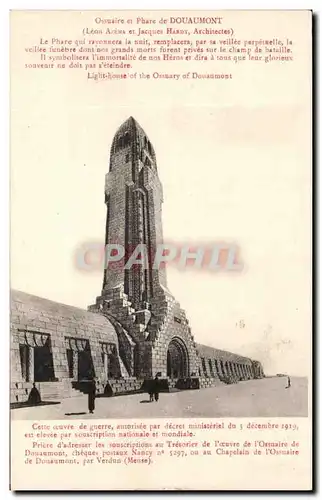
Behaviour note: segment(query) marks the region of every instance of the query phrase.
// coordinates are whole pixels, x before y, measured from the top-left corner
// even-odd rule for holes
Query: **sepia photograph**
[[[131,115],[117,130],[111,142],[109,169],[105,179],[106,224],[102,229],[105,239],[101,246],[89,244],[76,254],[76,262],[80,269],[102,269],[102,287],[96,301],[85,310],[15,290],[11,290],[12,354],[11,405],[13,418],[69,418],[87,414],[96,418],[149,417],[184,417],[307,416],[307,378],[287,373],[266,374],[263,361],[200,343],[194,335],[186,312],[168,287],[167,264],[179,267],[200,268],[216,277],[216,272],[242,272],[235,245],[219,243],[206,246],[178,245],[164,242],[162,219],[163,190],[159,175],[156,155],[153,144],[139,123]],[[151,409],[141,403],[159,403]],[[97,186],[97,198],[103,190],[103,186]],[[114,396],[125,396],[116,400],[105,399]],[[241,321],[239,326],[242,330],[246,325]],[[267,342],[262,348],[269,350]]]

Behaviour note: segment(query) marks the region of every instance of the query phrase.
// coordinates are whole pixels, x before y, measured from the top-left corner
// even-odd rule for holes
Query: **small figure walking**
[[[154,393],[154,400],[157,402],[159,399],[159,394],[160,390],[158,374],[157,374],[154,379],[154,385],[153,389]]]
[[[93,379],[89,382],[88,397],[88,407],[89,413],[93,414],[94,412],[95,407],[96,389],[96,384],[95,379]]]
[[[287,380],[288,384],[285,388],[290,388],[291,387],[291,383],[290,378],[291,377],[287,376]]]
[[[154,400],[154,381],[151,380],[150,384],[149,391],[150,402],[153,402]]]

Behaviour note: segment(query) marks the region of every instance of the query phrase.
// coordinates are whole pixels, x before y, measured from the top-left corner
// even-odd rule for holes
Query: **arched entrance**
[[[173,338],[170,342],[168,347],[167,356],[167,377],[174,379],[184,378],[189,376],[189,361],[187,348],[182,340],[178,338]]]

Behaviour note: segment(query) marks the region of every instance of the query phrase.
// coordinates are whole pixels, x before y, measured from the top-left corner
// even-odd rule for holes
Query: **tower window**
[[[125,162],[128,163],[129,161],[129,154],[127,154],[125,158]]]
[[[124,138],[124,146],[128,146],[130,142],[130,137],[129,132],[126,132]]]
[[[117,144],[118,148],[122,148],[124,144],[123,137],[124,136],[120,136],[118,139]]]
[[[149,159],[147,158],[149,157],[146,157],[145,162],[145,166],[149,166],[150,168],[151,164],[151,163]]]

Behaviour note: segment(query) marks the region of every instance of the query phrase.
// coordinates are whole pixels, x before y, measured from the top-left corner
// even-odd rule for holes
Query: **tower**
[[[110,156],[110,165],[105,184],[105,202],[107,208],[105,238],[105,245],[117,244],[125,249],[124,258],[116,265],[108,266],[104,273],[102,296],[113,289],[119,288],[126,293],[133,305],[137,308],[144,308],[156,292],[160,285],[166,286],[166,275],[164,269],[159,270],[145,269],[139,265],[127,270],[124,266],[128,258],[138,245],[144,245],[147,250],[147,254],[150,264],[154,256],[156,245],[163,242],[161,214],[161,205],[163,201],[162,188],[158,175],[155,153],[152,145],[144,131],[131,116],[118,130],[113,139]]]
[[[117,328],[119,339],[119,354],[124,366],[124,371],[128,376],[143,377],[152,376],[159,372],[163,377],[176,378],[186,378],[193,374],[197,374],[198,365],[196,348],[185,313],[168,289],[165,268],[154,269],[152,265],[158,244],[163,244],[163,236],[161,211],[163,199],[162,187],[158,174],[155,151],[147,135],[134,118],[130,117],[118,129],[113,139],[110,154],[110,164],[105,183],[106,222],[105,231],[105,245],[110,247],[115,244],[115,252],[124,249],[124,257],[116,262],[109,262],[105,269],[101,294],[90,309],[106,315]],[[127,269],[128,258],[139,245],[146,249],[146,265],[137,264]]]

